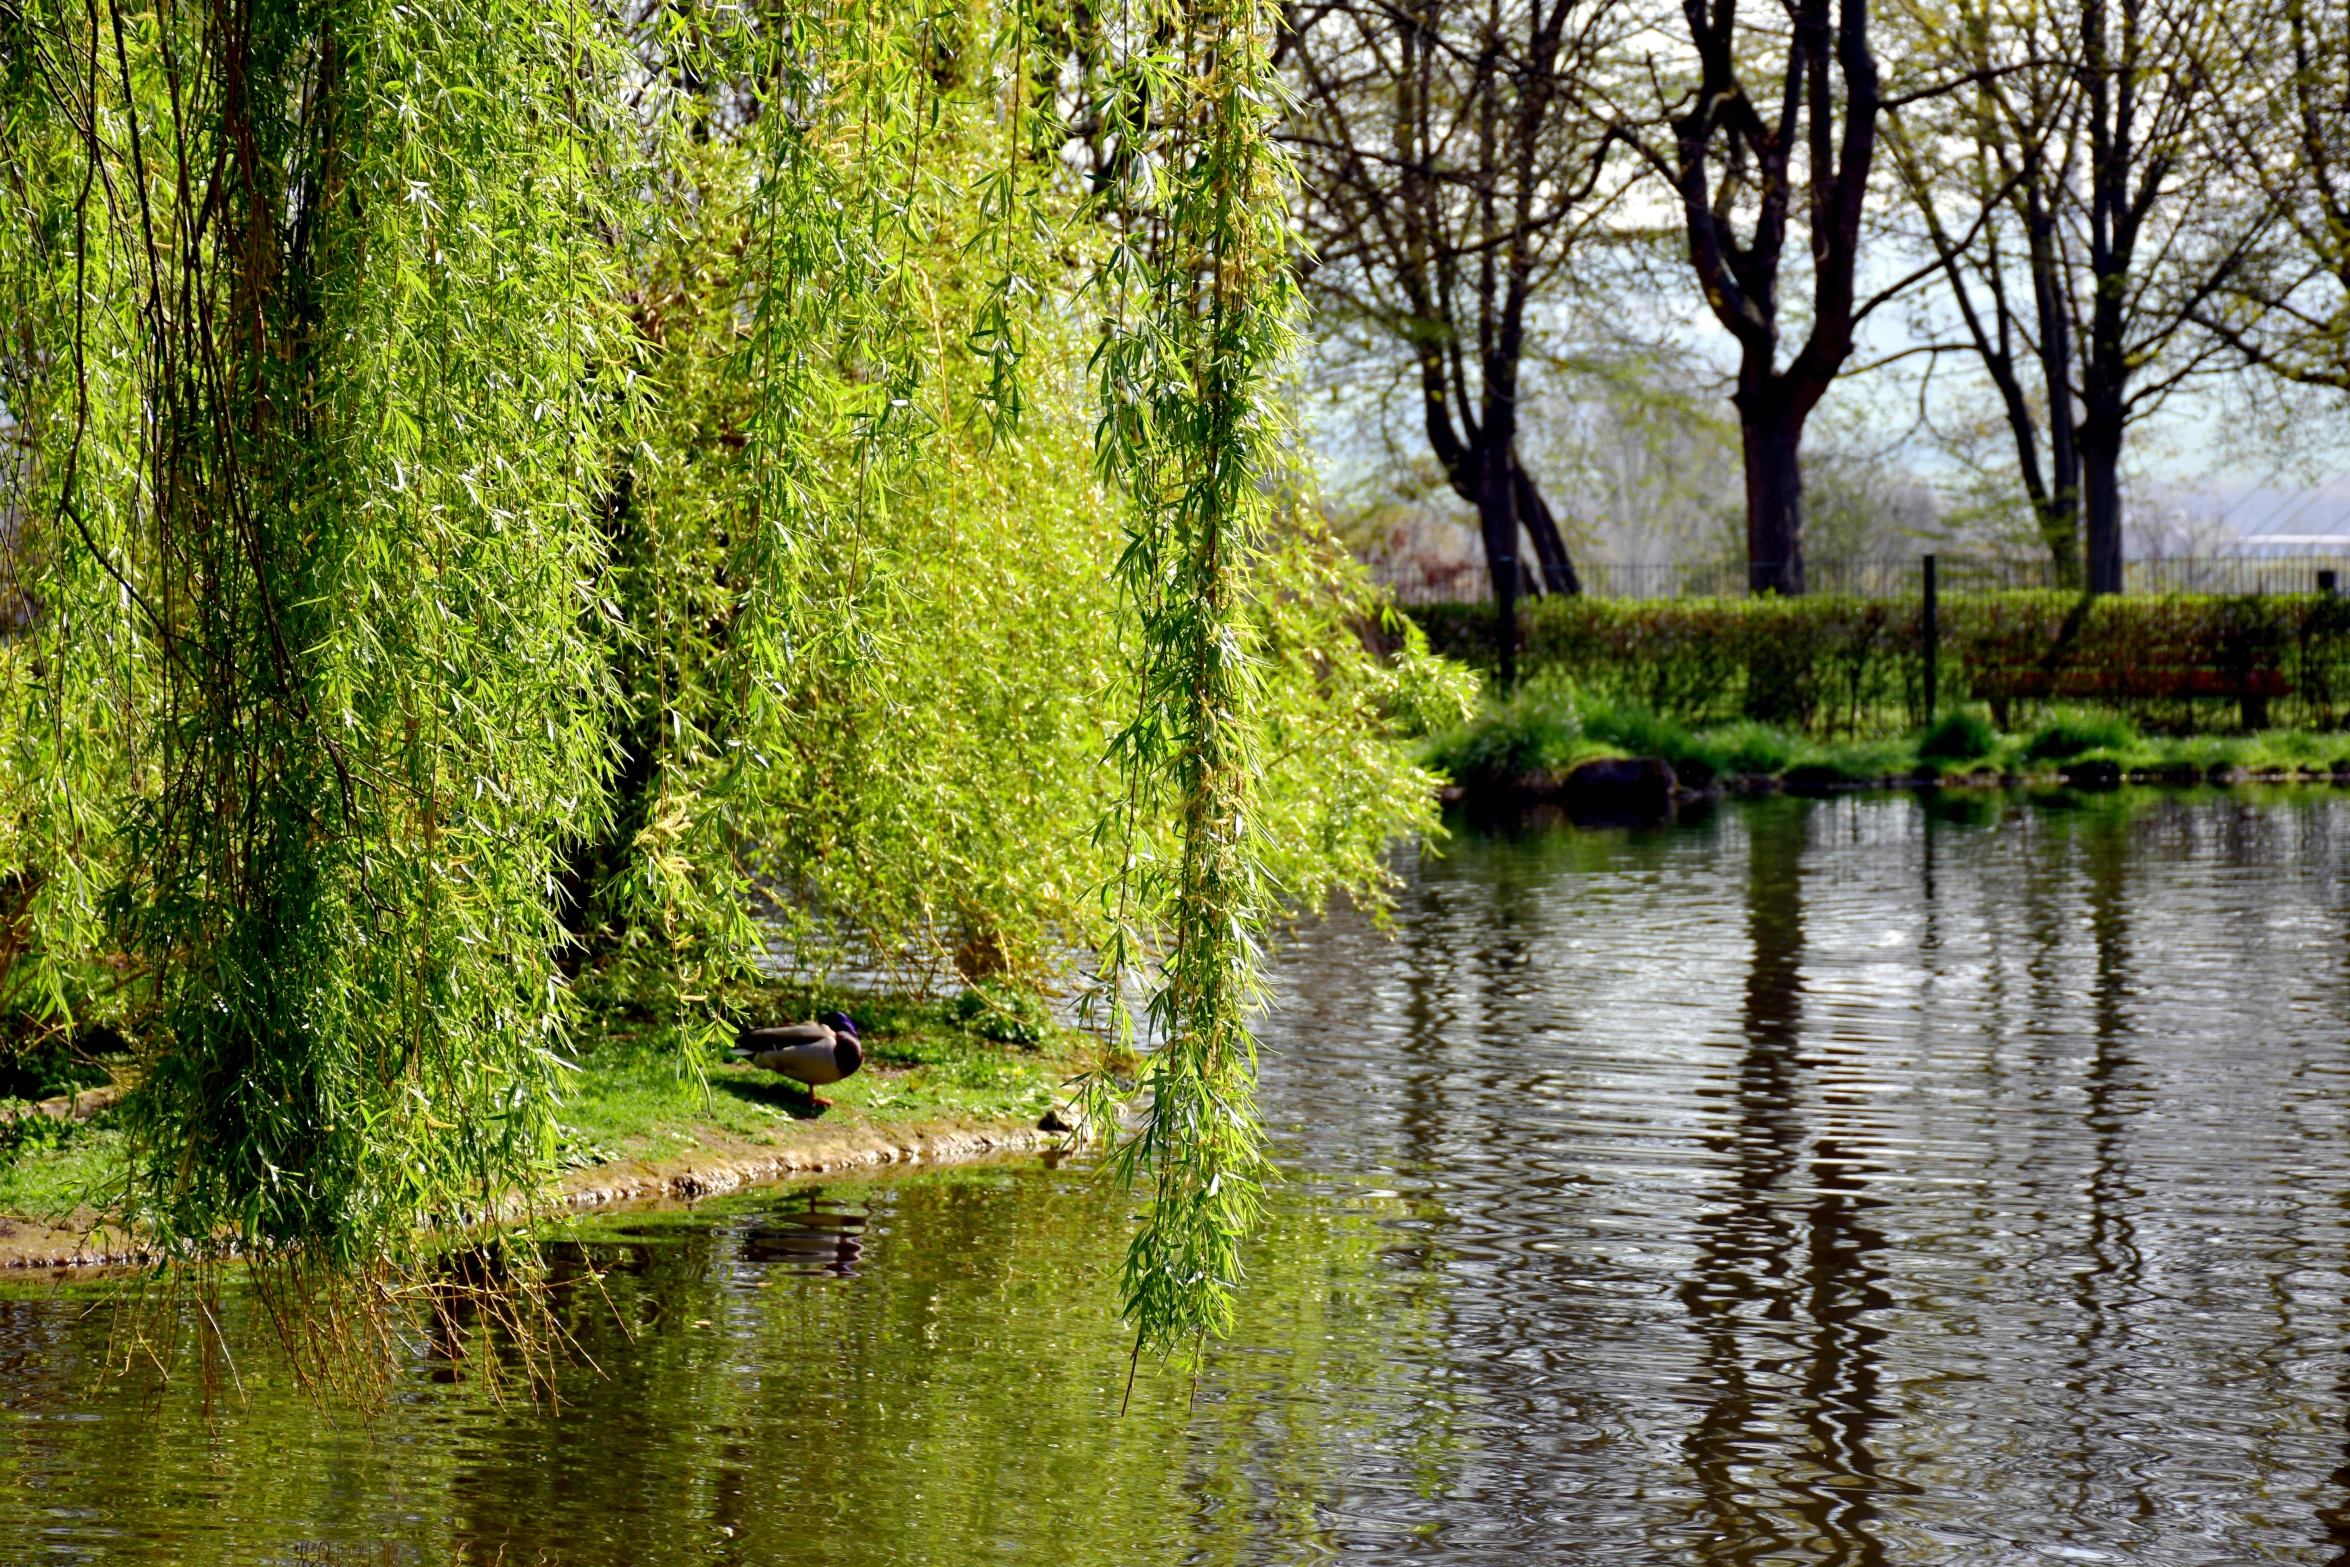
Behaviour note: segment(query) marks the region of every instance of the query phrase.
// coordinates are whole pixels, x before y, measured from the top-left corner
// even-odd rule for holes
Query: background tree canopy
[[[1803,593],[1807,559],[1832,583],[1856,563],[1845,509],[1853,458],[1871,444],[1921,458],[1897,486],[1953,501],[1941,548],[2037,558],[2052,584],[2118,592],[2125,556],[2178,551],[2191,529],[2163,497],[2202,462],[2204,499],[2343,469],[2347,133],[2350,12],[2301,0],[1881,0],[1521,1],[1483,6],[1303,0],[1287,9],[1284,60],[1298,103],[1284,134],[1298,157],[1327,390],[1352,425],[1327,440],[1337,469],[1372,467],[1373,493],[1427,491],[1405,449],[1470,505],[1411,503],[1478,532],[1502,618],[1522,561],[1574,557],[1580,579],[1605,591],[1670,549],[1687,565],[1720,566],[1690,535],[1687,450],[1709,421],[1683,405],[1646,440],[1606,405],[1682,403],[1694,368],[1739,448],[1731,482],[1703,475],[1706,510],[1732,517],[1750,591]],[[1554,430],[1613,423],[1610,448],[1660,474],[1631,499],[1580,471],[1579,441],[1548,451]],[[1522,484],[1463,487],[1463,460],[1506,430]],[[1918,530],[1891,523],[1869,548],[1879,557],[1925,548]]]
[[[1443,665],[1365,651],[1376,601],[1284,487],[1277,377],[1292,327],[1283,163],[1269,141],[1271,12],[1252,0],[1138,6],[1118,21],[971,5],[558,6],[434,0],[243,0],[150,8],[13,0],[0,7],[0,398],[10,635],[0,648],[6,1003],[17,1040],[104,1023],[128,1037],[141,1069],[121,1213],[187,1260],[242,1253],[329,1294],[415,1259],[418,1227],[528,1188],[545,1162],[566,1037],[584,995],[656,1008],[689,1056],[725,1030],[727,996],[771,946],[803,965],[1044,982],[1099,960],[1114,1003],[1139,981],[1153,1008],[1152,1116],[1126,1158],[1157,1197],[1126,1279],[1143,1343],[1167,1349],[1222,1324],[1259,1158],[1250,1096],[1254,934],[1280,906],[1379,890],[1381,845],[1428,819],[1430,789],[1390,738],[1397,715],[1462,699]]]

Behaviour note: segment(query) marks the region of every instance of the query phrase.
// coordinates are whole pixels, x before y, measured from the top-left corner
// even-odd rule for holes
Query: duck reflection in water
[[[862,1215],[819,1209],[811,1199],[810,1207],[792,1212],[761,1216],[742,1237],[742,1261],[778,1267],[788,1272],[853,1277],[863,1253],[861,1234],[868,1222]]]

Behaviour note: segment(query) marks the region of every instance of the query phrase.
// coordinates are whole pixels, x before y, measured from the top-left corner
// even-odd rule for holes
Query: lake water
[[[325,1413],[246,1363],[248,1398],[94,1384],[110,1321],[83,1301],[19,1287],[0,1297],[0,1562],[544,1563],[1264,1563],[1350,1557],[1433,1562],[2350,1562],[2350,800],[2328,794],[2123,794],[2092,797],[1764,800],[1659,829],[1471,832],[1409,859],[1392,936],[1349,914],[1304,929],[1278,965],[1284,1005],[1265,1027],[1267,1107],[1291,1176],[1254,1258],[1241,1331],[1192,1383],[1145,1367],[1122,1417],[1127,1359],[1109,1301],[1131,1202],[1081,1172],[1031,1161],[759,1194],[596,1222],[560,1253],[607,1267],[606,1297],[569,1308],[585,1354],[556,1407],[493,1399],[422,1354],[371,1423]],[[251,1338],[250,1303],[230,1297],[231,1343]]]

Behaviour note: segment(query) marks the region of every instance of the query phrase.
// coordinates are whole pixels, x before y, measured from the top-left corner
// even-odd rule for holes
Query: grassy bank
[[[754,996],[742,1010],[749,1023],[788,1022],[838,1007],[856,1017],[868,1058],[857,1076],[823,1090],[832,1107],[818,1112],[798,1085],[740,1063],[705,1062],[706,1093],[643,1019],[605,1016],[584,1043],[580,1072],[560,1114],[566,1167],[673,1156],[712,1134],[756,1142],[790,1136],[801,1125],[898,1127],[947,1121],[1037,1122],[1070,1080],[1101,1063],[1099,1042],[1055,1025],[1036,1001],[1004,995],[987,1005],[981,993],[942,1002],[903,997],[856,997],[799,989],[776,989]]]
[[[2031,727],[2003,732],[1980,707],[1965,707],[1909,734],[1879,739],[1820,739],[1800,730],[1748,720],[1690,726],[1626,701],[1587,695],[1553,672],[1533,677],[1508,699],[1491,699],[1474,719],[1430,738],[1423,760],[1472,794],[1533,786],[1559,779],[1587,761],[1620,757],[1662,757],[1691,788],[1768,782],[1856,786],[1925,776],[2041,778],[2107,763],[2118,776],[2182,782],[2228,776],[2326,777],[2350,772],[2350,732],[2277,728],[2243,735],[2146,735],[2119,713],[2084,707],[2055,707]]]
[[[1071,1079],[1103,1063],[1099,1042],[1055,1025],[1036,1002],[1008,996],[932,1001],[901,997],[857,997],[778,987],[745,996],[740,1011],[752,1023],[794,1020],[839,1006],[858,1020],[868,1059],[859,1074],[824,1091],[832,1106],[819,1111],[797,1085],[731,1060],[704,1060],[699,1075],[670,1048],[650,1018],[591,1009],[575,1041],[578,1059],[557,1118],[556,1168],[564,1172],[625,1163],[657,1164],[712,1147],[789,1149],[796,1140],[885,1137],[919,1128],[979,1125],[1034,1126]],[[0,1218],[85,1227],[106,1207],[124,1148],[111,1111],[77,1123],[25,1115],[0,1126]],[[19,1107],[56,1086],[45,1082],[12,1084]],[[86,1061],[73,1070],[73,1087],[92,1076]]]

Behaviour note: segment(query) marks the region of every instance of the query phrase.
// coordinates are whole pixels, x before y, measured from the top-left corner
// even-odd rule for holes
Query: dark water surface
[[[1437,1562],[2350,1562],[2350,800],[2323,793],[2190,798],[2129,794],[2071,801],[1768,800],[1667,829],[1473,834],[1411,864],[1393,938],[1346,914],[1307,929],[1279,965],[1284,1007],[1266,1028],[1268,1109],[1294,1177],[1256,1254],[1242,1330],[1194,1388],[1146,1369],[1121,1420],[1125,1359],[1108,1303],[1130,1203],[1079,1173],[1027,1163],[751,1195],[582,1231],[611,1301],[573,1314],[602,1375],[573,1374],[560,1409],[493,1401],[422,1356],[374,1423],[329,1417],[272,1382],[206,1409],[198,1387],[88,1394],[110,1323],[78,1301],[21,1290],[0,1297],[0,1562],[1259,1563],[1352,1556]]]

